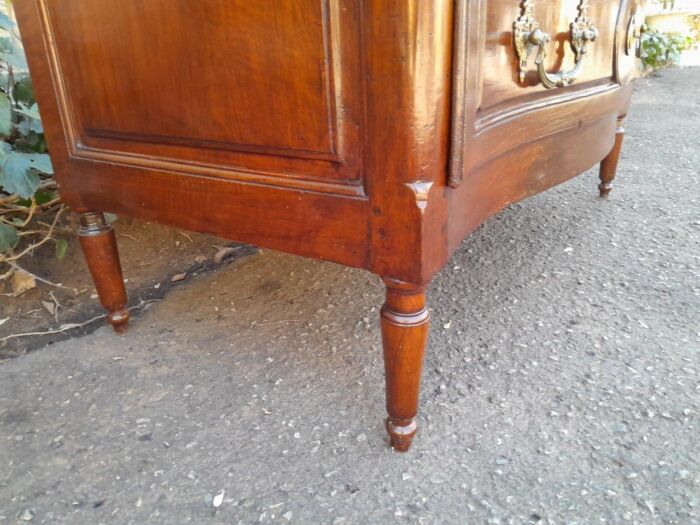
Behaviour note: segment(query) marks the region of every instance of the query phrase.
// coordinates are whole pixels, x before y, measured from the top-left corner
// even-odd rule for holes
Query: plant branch
[[[80,323],[71,323],[62,325],[58,328],[44,331],[29,332],[16,334],[11,334],[0,339],[0,343],[5,343],[11,339],[15,339],[33,336],[39,336],[57,334],[86,326],[98,320],[105,318],[107,314],[102,314]],[[142,301],[138,304],[127,309],[129,310],[142,309],[152,303],[157,302],[157,300]]]
[[[36,243],[32,244],[19,253],[20,254],[9,256],[11,257],[0,256],[0,262],[10,263],[19,259],[31,251],[37,248],[45,243],[52,238],[53,231],[62,213],[65,209],[65,206],[61,206],[54,218],[54,219],[49,228],[49,231],[45,235],[43,239]]]

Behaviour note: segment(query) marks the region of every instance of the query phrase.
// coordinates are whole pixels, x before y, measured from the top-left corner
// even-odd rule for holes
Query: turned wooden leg
[[[414,420],[417,413],[423,357],[428,334],[429,322],[429,314],[425,304],[425,287],[384,279],[387,286],[386,301],[381,311],[381,323],[386,381],[386,403],[389,416],[386,421],[386,428],[389,434],[391,445],[395,450],[402,452],[407,451],[418,428]]]
[[[601,182],[599,188],[601,197],[607,197],[612,189],[612,182],[615,178],[625,131],[623,127],[624,117],[620,117],[618,120],[614,147],[608,155],[603,160],[600,165],[600,178]]]
[[[102,304],[108,312],[107,318],[117,332],[125,329],[129,319],[129,314],[126,308],[127,300],[115,236],[112,226],[106,222],[103,214],[99,212],[85,212],[80,214],[80,226],[78,231],[81,245],[99,297]]]

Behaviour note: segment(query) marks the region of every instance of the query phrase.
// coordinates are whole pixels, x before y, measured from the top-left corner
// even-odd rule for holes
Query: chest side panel
[[[96,158],[109,154],[109,160],[139,165],[140,160],[193,163],[217,170],[217,175],[236,178],[236,171],[260,172],[282,185],[310,179],[331,181],[340,186],[359,187],[361,110],[360,65],[356,58],[360,23],[355,0],[156,0],[121,0],[117,3],[97,0],[36,0],[47,41],[51,42],[51,63],[61,102],[61,114],[73,157]]]

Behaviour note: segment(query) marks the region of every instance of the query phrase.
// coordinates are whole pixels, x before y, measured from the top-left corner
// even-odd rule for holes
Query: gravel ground
[[[423,382],[421,429],[410,453],[394,454],[386,445],[383,426],[383,379],[378,320],[384,290],[377,278],[364,272],[266,251],[178,288],[135,320],[127,337],[114,336],[107,328],[30,353],[0,365],[0,523],[367,523],[568,523],[697,523],[700,518],[699,370],[699,182],[700,68],[664,72],[661,78],[640,81],[615,189],[609,200],[597,199],[595,171],[505,210],[470,237],[428,290],[434,317]]]

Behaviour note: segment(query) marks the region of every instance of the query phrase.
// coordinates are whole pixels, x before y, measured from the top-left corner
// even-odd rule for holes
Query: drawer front
[[[551,92],[540,81],[535,63],[536,49],[531,50],[523,81],[518,78],[518,58],[514,48],[512,29],[515,21],[523,16],[524,10],[521,3],[510,0],[490,0],[486,2],[483,82],[479,107],[484,115],[506,110],[530,100],[551,96]],[[570,46],[570,27],[579,15],[579,8],[582,4],[581,0],[532,0],[532,19],[538,23],[541,30],[549,34],[551,41],[546,47],[547,54],[544,64],[548,71],[572,70],[574,66],[574,54]],[[607,82],[613,75],[613,52],[616,24],[620,2],[608,0],[588,0],[589,5],[588,12],[591,20],[600,33],[597,41],[590,44],[583,60],[581,72],[576,82],[578,86],[599,81]]]
[[[33,0],[41,16],[46,41],[52,42],[51,67],[72,157],[162,167],[196,166],[210,175],[248,179],[259,174],[260,179],[274,184],[303,186],[308,179],[323,190],[324,180],[331,192],[360,193],[361,74],[357,54],[360,38],[359,2],[355,0],[120,0],[114,3],[100,0]]]
[[[523,2],[508,0],[459,0],[455,25],[455,73],[452,149],[450,183],[454,187],[473,170],[519,145],[590,123],[617,109],[611,106],[617,102],[611,92],[618,91],[623,75],[628,78],[635,65],[634,60],[620,60],[618,47],[626,32],[625,22],[639,3],[626,0],[530,0]],[[516,26],[533,32],[536,28],[549,35],[549,41],[543,45],[542,71],[538,71],[536,62],[540,48],[534,41],[527,41],[521,61],[518,51]],[[586,29],[596,29],[596,40],[585,42],[586,51],[577,58],[572,45],[572,24],[580,24]],[[565,78],[560,86],[545,85],[553,80],[562,80],[564,71],[573,81],[569,85]]]

